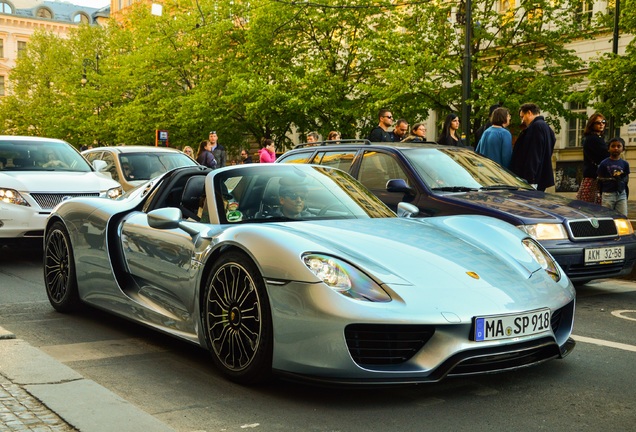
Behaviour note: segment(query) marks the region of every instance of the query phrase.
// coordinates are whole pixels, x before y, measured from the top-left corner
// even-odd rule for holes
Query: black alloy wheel
[[[231,380],[244,384],[255,384],[269,379],[271,375],[272,349],[272,336],[271,313],[263,279],[254,263],[244,254],[235,251],[225,253],[214,265],[207,283],[202,308],[204,330],[206,339],[215,363]]]
[[[77,284],[73,254],[69,235],[64,225],[60,222],[55,222],[47,232],[45,242],[44,259],[44,280],[48,298],[52,306],[59,312],[71,312],[80,308],[81,304]]]

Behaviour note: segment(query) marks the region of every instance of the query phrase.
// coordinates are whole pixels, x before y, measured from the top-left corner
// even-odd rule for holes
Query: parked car
[[[399,202],[404,201],[417,205],[421,216],[434,216],[460,214],[470,214],[491,216],[513,224],[534,237],[551,253],[573,282],[582,283],[595,279],[620,276],[630,273],[636,260],[636,237],[629,219],[617,212],[600,206],[535,190],[523,180],[494,162],[465,148],[439,146],[435,144],[376,144],[344,141],[335,145],[301,145],[285,153],[277,163],[311,163],[339,168],[351,174],[394,210]]]
[[[247,164],[212,170],[202,167],[179,168],[153,180],[111,203],[87,198],[70,200],[57,208],[47,222],[44,258],[46,292],[54,309],[69,313],[86,303],[209,349],[213,361],[228,378],[243,383],[260,382],[275,373],[289,377],[337,383],[408,383],[437,381],[448,375],[474,374],[514,369],[565,356],[574,346],[571,335],[575,304],[575,289],[547,251],[527,234],[502,221],[486,217],[455,216],[431,218],[408,218],[419,211],[414,205],[400,204],[401,219],[347,173],[326,167],[303,165]]]
[[[54,207],[62,201],[77,196],[107,197],[113,199],[118,198],[122,193],[121,186],[115,181],[95,171],[72,145],[62,140],[32,137],[10,136],[0,136],[0,243],[14,242],[32,238],[42,238],[46,219]]]
[[[198,165],[194,160],[179,150],[166,147],[142,146],[114,146],[95,148],[83,151],[82,155],[92,164],[96,159],[106,162],[106,166],[101,171],[110,173],[113,179],[119,182],[126,192],[154,177],[174,168],[184,166],[194,166]]]

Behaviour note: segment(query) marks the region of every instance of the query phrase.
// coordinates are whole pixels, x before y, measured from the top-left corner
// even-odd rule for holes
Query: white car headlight
[[[530,254],[548,274],[552,279],[558,282],[560,280],[561,276],[558,266],[550,254],[533,239],[527,238],[521,241],[525,248]]]
[[[23,198],[19,192],[13,189],[6,189],[0,188],[0,201],[7,203],[18,205],[26,206],[30,206],[27,201]]]
[[[123,192],[123,191],[122,187],[118,187],[110,189],[109,189],[107,193],[107,197],[111,199],[116,199],[122,196]]]
[[[540,224],[523,225],[519,225],[518,228],[519,228],[537,240],[562,240],[568,238],[567,232],[562,224],[558,224],[538,223]]]
[[[631,223],[628,219],[615,219],[614,222],[619,236],[628,235],[634,234],[634,230]]]
[[[325,255],[313,254],[308,254],[303,257],[303,261],[310,270],[328,286],[337,292],[347,297],[358,300],[377,302],[390,302],[391,298],[381,287],[365,274],[350,264],[339,259]]]

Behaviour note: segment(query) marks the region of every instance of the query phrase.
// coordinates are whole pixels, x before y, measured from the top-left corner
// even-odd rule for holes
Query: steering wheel
[[[328,211],[337,209],[339,208],[345,211],[347,210],[345,206],[341,203],[337,202],[339,203],[332,203],[328,204],[319,211],[317,216],[324,216]]]

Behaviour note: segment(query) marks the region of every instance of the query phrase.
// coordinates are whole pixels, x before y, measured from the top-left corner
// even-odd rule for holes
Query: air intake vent
[[[349,352],[356,363],[362,365],[387,365],[398,364],[406,362],[428,342],[435,332],[435,326],[417,325],[394,325],[372,324],[354,324],[346,327],[345,336]]]
[[[617,230],[613,219],[597,219],[594,221],[598,222],[598,226],[593,226],[595,225],[590,219],[571,221],[569,223],[570,232],[575,240],[593,239],[600,238],[609,238],[617,236]]]
[[[99,193],[76,193],[54,194],[36,193],[32,193],[31,195],[38,205],[43,209],[49,210],[54,208],[58,204],[66,197],[67,199],[71,198],[80,197],[99,197]]]

